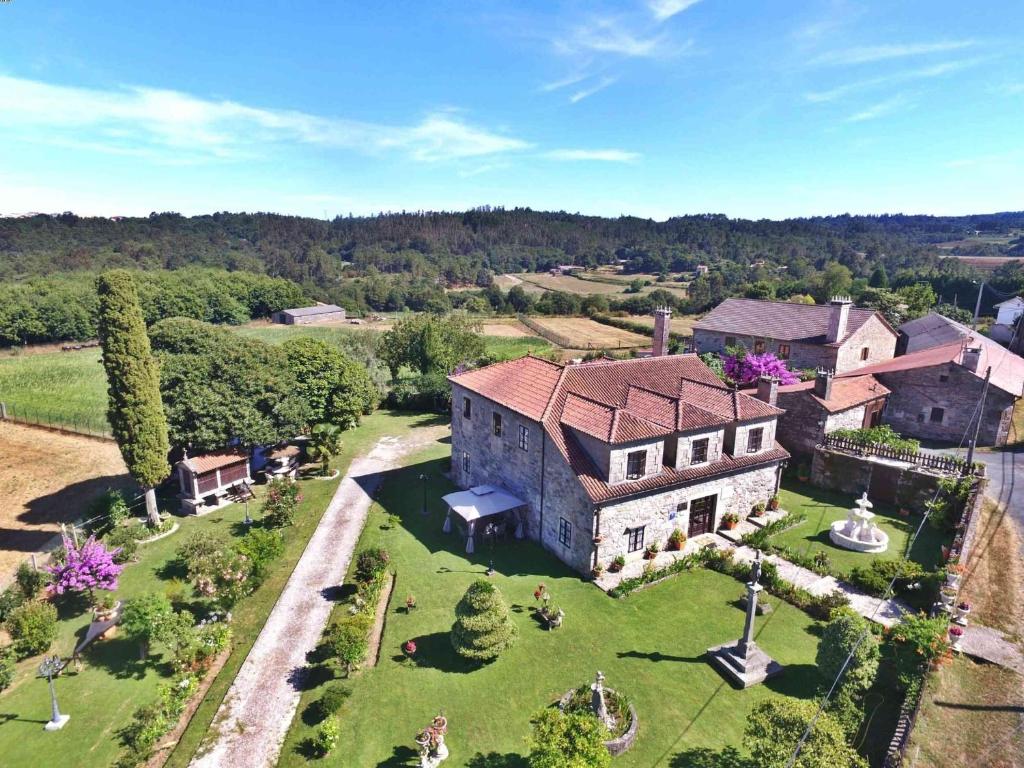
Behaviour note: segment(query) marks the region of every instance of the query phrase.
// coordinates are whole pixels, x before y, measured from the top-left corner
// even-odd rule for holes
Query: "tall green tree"
[[[97,278],[97,293],[99,298],[98,333],[102,348],[102,357],[108,380],[108,419],[129,472],[144,490],[148,521],[152,525],[160,525],[154,489],[170,475],[170,468],[167,457],[169,452],[168,425],[161,401],[159,369],[152,353],[135,285],[131,274],[122,270],[113,270]]]
[[[869,621],[851,611],[842,611],[835,614],[826,627],[817,651],[816,663],[828,686],[842,673],[841,681],[834,692],[829,709],[837,718],[849,737],[853,736],[858,730],[863,719],[863,698],[877,676],[880,656],[879,642],[872,632]]]
[[[479,332],[479,325],[465,317],[457,315],[440,316],[419,315],[400,321],[381,337],[378,347],[378,354],[388,367],[393,379],[397,378],[400,367],[407,366],[423,374],[439,372],[448,375],[459,363],[476,361],[484,354],[484,342]]]
[[[869,281],[870,287],[877,288],[889,288],[889,280],[884,263],[879,262],[878,266],[872,271]]]
[[[345,429],[357,426],[362,416],[371,413],[379,402],[380,393],[366,367],[334,347],[321,340],[306,337],[288,340],[282,346],[288,360],[288,366],[295,378],[298,392],[310,407],[315,421],[333,423]]]
[[[748,717],[745,733],[745,744],[752,755],[755,768],[783,768],[787,766],[794,750],[818,710],[816,702],[786,697],[773,697],[756,704]],[[824,712],[818,717],[792,768],[867,768],[868,764],[847,742],[843,728],[831,714]]]

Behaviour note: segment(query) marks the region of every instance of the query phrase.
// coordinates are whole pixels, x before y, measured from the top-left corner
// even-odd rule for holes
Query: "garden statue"
[[[419,748],[421,768],[437,768],[443,761],[449,757],[449,751],[445,743],[445,736],[447,732],[447,719],[440,714],[433,719],[431,726],[420,731],[415,740]]]
[[[614,728],[615,722],[608,712],[604,691],[604,674],[599,670],[596,675],[596,682],[591,686],[592,694],[591,707],[598,720],[606,725],[610,730]]]
[[[758,549],[751,568],[751,579],[747,586],[746,616],[743,634],[739,641],[709,648],[708,653],[713,663],[733,681],[743,688],[758,684],[782,671],[783,667],[758,647],[754,639],[754,618],[756,614],[758,595],[763,589],[759,582],[761,571],[761,553]]]

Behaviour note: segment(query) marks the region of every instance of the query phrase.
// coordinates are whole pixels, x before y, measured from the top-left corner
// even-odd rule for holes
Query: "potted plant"
[[[780,505],[780,501],[778,495],[774,494],[769,500],[767,505],[769,510],[773,511],[777,511]]]
[[[406,610],[407,613],[411,613],[416,606],[416,599],[413,594],[409,594],[405,600]]]
[[[946,571],[946,577],[945,579],[946,585],[950,586],[954,588],[959,588],[964,570],[964,568],[959,562],[948,564]]]
[[[417,651],[417,646],[414,640],[410,639],[405,642],[402,646],[403,653],[404,653],[408,660],[413,660]]]
[[[797,468],[797,477],[800,482],[807,482],[810,478],[810,469],[806,463],[800,463]]]
[[[763,502],[758,502],[753,506],[749,516],[754,518],[758,518],[762,516],[765,512],[766,508],[766,504]]]
[[[109,621],[116,617],[116,612],[119,602],[115,602],[113,594],[108,591],[101,591],[94,599],[93,611],[94,615],[93,620],[99,622]]]
[[[591,573],[592,578],[596,579],[600,578],[603,574],[605,569],[601,563],[597,563],[593,568]]]
[[[668,539],[666,549],[670,551],[681,551],[688,537],[683,533],[681,529],[677,528],[673,530]]]
[[[954,588],[947,585],[942,587],[940,591],[940,598],[944,606],[948,609],[952,607],[957,595],[957,590]]]
[[[617,555],[612,561],[608,569],[611,573],[616,573],[622,570],[625,565],[625,558],[621,555]]]
[[[739,519],[735,513],[726,513],[722,519],[722,527],[727,530],[732,530],[738,525]]]
[[[961,601],[956,607],[954,620],[959,624],[966,626],[967,622],[967,618],[971,611],[971,605],[965,601]]]
[[[949,637],[952,649],[956,651],[961,651],[960,641],[964,632],[963,627],[956,625],[951,625],[948,630]]]
[[[644,554],[644,559],[649,560],[655,559],[659,551],[659,545],[656,543],[652,543],[646,547]]]

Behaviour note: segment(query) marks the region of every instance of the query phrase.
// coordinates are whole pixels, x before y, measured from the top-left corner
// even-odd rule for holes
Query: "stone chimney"
[[[652,357],[663,356],[668,355],[670,323],[672,312],[670,308],[659,308],[654,311],[655,322],[653,340]]]
[[[756,397],[772,406],[777,406],[779,381],[777,377],[763,375],[758,378]]]
[[[814,394],[820,398],[826,401],[830,399],[831,392],[834,375],[834,371],[818,368],[816,371],[814,385]]]
[[[837,296],[830,301],[830,310],[829,325],[826,339],[828,343],[835,343],[840,341],[846,336],[850,310],[852,306],[852,301],[849,297]]]
[[[980,346],[966,346],[962,353],[961,360],[961,365],[974,373],[978,372],[982,351]],[[968,343],[969,344],[974,340],[969,340]]]

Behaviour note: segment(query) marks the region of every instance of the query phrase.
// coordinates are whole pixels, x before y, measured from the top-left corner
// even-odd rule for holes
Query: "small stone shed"
[[[285,309],[273,314],[272,318],[273,322],[281,324],[300,325],[331,321],[345,321],[346,313],[344,309],[336,305],[319,303],[314,306],[308,307]]]
[[[217,509],[237,499],[243,499],[252,495],[250,487],[252,483],[248,453],[239,449],[215,452],[193,457],[185,456],[176,466],[181,492],[181,508],[185,514],[199,514]]]

